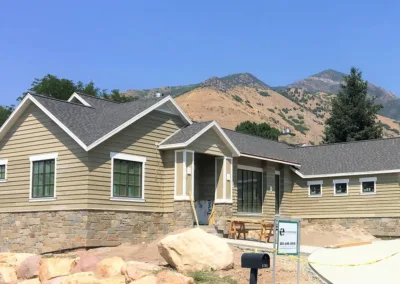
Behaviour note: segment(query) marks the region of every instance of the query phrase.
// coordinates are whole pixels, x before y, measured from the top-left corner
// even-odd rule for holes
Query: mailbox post
[[[258,269],[267,268],[271,267],[270,266],[270,258],[268,254],[256,253],[243,253],[241,259],[241,264],[242,268],[250,268],[250,284],[257,284],[258,273]]]

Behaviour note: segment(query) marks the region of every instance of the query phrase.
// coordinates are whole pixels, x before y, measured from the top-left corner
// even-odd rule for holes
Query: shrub
[[[244,100],[240,97],[236,95],[232,95],[232,96],[234,99],[235,100],[240,103],[244,102],[242,101]]]
[[[262,96],[264,96],[267,97],[271,95],[266,91],[258,91],[258,93]]]
[[[270,108],[268,108],[269,111],[273,113],[275,113],[274,109]]]

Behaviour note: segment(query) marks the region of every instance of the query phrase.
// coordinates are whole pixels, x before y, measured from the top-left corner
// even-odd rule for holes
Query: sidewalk
[[[366,284],[373,284],[380,283],[389,284],[400,283],[400,254],[390,255],[400,251],[400,240],[392,240],[390,241],[377,241],[367,245],[336,249],[328,249],[322,248],[316,251],[309,256],[309,261],[316,262],[323,264],[338,264],[342,265],[353,264],[364,264],[370,262],[373,264],[355,266],[331,266],[315,264],[310,264],[314,271],[329,283],[342,284],[355,284],[359,283]]]
[[[268,243],[255,241],[245,240],[224,239],[228,244],[239,247],[252,249],[256,249],[265,250],[263,249],[272,250],[273,248],[273,243]],[[301,245],[300,248],[300,252],[303,254],[310,254],[319,249],[321,248],[319,247]]]

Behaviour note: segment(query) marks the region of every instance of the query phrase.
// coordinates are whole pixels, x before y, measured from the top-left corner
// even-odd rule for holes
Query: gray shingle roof
[[[209,125],[213,121],[207,121],[205,122],[193,122],[193,124],[187,126],[181,129],[162,143],[159,145],[166,145],[173,144],[184,143],[202,130]]]
[[[105,100],[97,99],[86,96],[84,99],[93,107],[89,107],[82,105],[68,102],[47,97],[48,96],[34,95],[34,98],[59,120],[86,145],[90,145],[105,135],[130,119],[139,114],[164,98],[155,98],[135,101],[124,103],[115,103]]]
[[[249,135],[226,129],[224,129],[225,132],[230,139],[241,153],[255,156],[268,158],[281,161],[293,163],[298,163],[289,150],[292,147],[284,143],[266,139],[260,137]]]
[[[305,175],[322,175],[346,173],[351,173],[392,170],[400,169],[400,137],[396,138],[392,138],[353,142],[325,145],[293,148],[289,150],[292,154],[301,164],[300,172]]]

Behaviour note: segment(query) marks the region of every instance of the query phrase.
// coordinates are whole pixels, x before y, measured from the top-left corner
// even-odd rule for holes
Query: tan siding
[[[224,180],[223,172],[223,168],[224,160],[222,159],[216,159],[216,178],[217,182],[216,189],[216,199],[222,199],[224,198],[223,193],[223,178]]]
[[[226,199],[229,200],[231,199],[231,185],[232,177],[230,177],[230,180],[227,179],[226,182]],[[226,159],[226,171],[227,175],[231,176],[232,163],[232,160],[230,159]]]
[[[186,175],[186,196],[192,196],[193,192],[194,189],[192,188],[193,174],[192,167],[193,157],[193,152],[186,152],[186,173],[188,173],[189,170],[192,174],[187,174]]]
[[[190,149],[196,152],[201,153],[218,156],[228,156],[230,157],[232,155],[230,150],[229,149],[222,140],[221,140],[213,129],[211,129],[207,131],[186,148]]]
[[[87,161],[87,153],[69,136],[35,105],[31,104],[25,111],[10,130],[5,136],[0,143],[0,159],[8,159],[7,175],[8,179],[6,183],[0,183],[0,207],[2,212],[9,211],[50,210],[83,209],[86,207],[87,193],[88,169],[86,165]],[[50,153],[58,152],[56,172],[56,201],[36,202],[29,202],[30,176],[30,165],[29,156]]]
[[[174,168],[172,165],[174,161],[173,151],[165,151],[162,158],[161,153],[157,148],[157,144],[178,130],[183,124],[179,117],[156,111],[147,115],[93,149],[89,153],[89,191],[90,197],[89,208],[112,208],[117,210],[148,211],[160,212],[164,210],[168,211],[172,211],[174,190],[173,191],[174,175]],[[110,200],[111,188],[111,163],[110,152],[122,153],[126,154],[142,156],[147,158],[145,173],[145,202],[113,201]]]
[[[176,183],[176,195],[179,196],[183,196],[183,173],[184,165],[183,160],[184,162],[184,158],[183,156],[184,152],[177,152],[175,153],[176,161],[175,173]]]
[[[311,218],[360,217],[387,216],[398,216],[400,213],[400,188],[399,184],[400,180],[398,174],[377,175],[376,191],[376,195],[360,195],[360,184],[359,179],[361,176],[320,179],[315,180],[323,180],[322,193],[322,197],[308,197],[308,191],[307,180],[303,180],[293,173],[294,185],[293,192],[288,194],[288,208],[285,210],[287,214],[294,217]],[[333,191],[333,179],[349,179],[348,196],[334,196]]]

